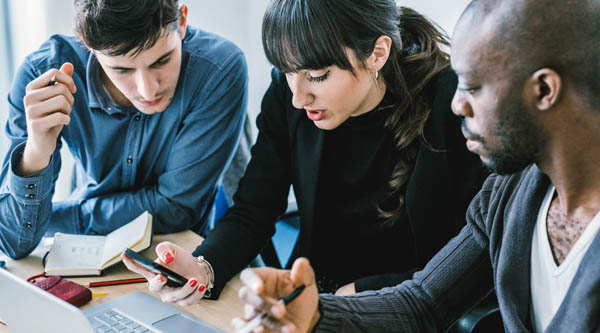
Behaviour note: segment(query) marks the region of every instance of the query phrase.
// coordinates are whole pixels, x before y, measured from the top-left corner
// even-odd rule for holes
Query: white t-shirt
[[[600,227],[600,212],[593,218],[574,245],[561,265],[557,266],[552,254],[546,226],[547,215],[555,190],[554,186],[551,186],[548,191],[541,206],[533,234],[531,256],[531,276],[530,283],[532,302],[531,308],[534,328],[536,332],[542,332],[547,328],[562,302],[577,271],[581,261],[596,235]]]

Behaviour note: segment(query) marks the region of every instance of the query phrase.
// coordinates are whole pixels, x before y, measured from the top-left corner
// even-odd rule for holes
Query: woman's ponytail
[[[436,26],[414,10],[406,7],[398,7],[398,13],[399,21],[398,26],[401,40],[393,55],[383,69],[383,74],[387,87],[394,98],[395,104],[391,106],[394,110],[387,120],[386,125],[393,133],[395,146],[398,153],[398,161],[395,167],[390,183],[391,189],[396,202],[389,210],[380,209],[381,214],[388,219],[386,224],[392,224],[404,213],[404,188],[409,178],[415,162],[420,140],[425,141],[423,134],[425,125],[431,110],[431,87],[435,77],[449,66],[449,56],[441,47],[449,48],[448,38]]]

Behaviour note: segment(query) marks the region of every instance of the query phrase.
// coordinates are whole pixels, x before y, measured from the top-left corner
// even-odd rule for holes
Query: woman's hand
[[[275,332],[279,331],[288,332],[306,332],[312,330],[320,318],[318,307],[318,293],[314,273],[307,259],[301,257],[295,261],[291,271],[271,268],[263,268],[247,269],[242,272],[240,277],[244,285],[239,292],[239,296],[245,304],[245,319],[235,318],[232,323],[236,330],[243,332]],[[286,306],[277,300],[302,285],[306,286],[301,294]],[[255,318],[260,315],[262,319]]]
[[[342,296],[351,295],[356,293],[355,285],[354,282],[353,282],[343,286],[338,289],[337,290],[335,294],[337,296]]]
[[[196,304],[203,297],[209,282],[209,278],[204,264],[199,262],[193,255],[180,247],[170,242],[162,242],[156,246],[156,251],[158,258],[154,261],[168,268],[187,278],[188,282],[182,287],[174,288],[165,285],[167,281],[166,277],[160,274],[156,274],[132,260],[123,253],[121,257],[124,263],[128,269],[145,277],[148,281],[148,288],[151,292],[159,294],[164,302],[175,303],[181,306],[186,306]]]

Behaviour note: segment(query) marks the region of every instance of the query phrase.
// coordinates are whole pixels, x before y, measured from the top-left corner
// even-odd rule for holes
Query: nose
[[[158,93],[159,85],[158,79],[151,72],[147,71],[139,71],[136,79],[138,92],[143,99],[147,101],[151,101],[157,98],[156,94]]]
[[[473,113],[472,108],[469,102],[463,92],[462,92],[457,89],[452,100],[451,105],[452,110],[455,115],[463,117],[473,117]]]
[[[292,103],[295,108],[301,109],[311,104],[314,100],[314,96],[307,85],[307,83],[297,74],[288,74],[287,79],[289,87],[293,94]]]

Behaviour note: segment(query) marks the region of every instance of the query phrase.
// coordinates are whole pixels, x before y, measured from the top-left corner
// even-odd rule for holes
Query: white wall
[[[12,58],[10,58],[8,40],[8,32],[10,29],[5,28],[11,24],[8,21],[9,16],[5,0],[0,0],[0,26],[0,49],[5,49],[6,51],[0,54],[0,73],[4,73],[0,77],[0,128],[3,128],[7,118],[8,100],[7,102],[6,95],[9,90],[12,78],[10,77],[12,73]],[[0,134],[0,161],[3,161],[4,155],[4,151],[2,148],[7,145],[5,136]]]
[[[14,54],[14,63],[16,67],[21,63],[24,57],[35,50],[53,34],[72,34],[73,28],[73,15],[72,0],[54,0],[50,1],[46,0],[9,0],[9,10],[12,28],[11,29]]]
[[[451,36],[453,32],[454,26],[460,15],[469,2],[471,0],[450,0],[452,1],[444,0],[397,0],[397,3],[402,6],[409,7],[421,13],[437,23]]]

